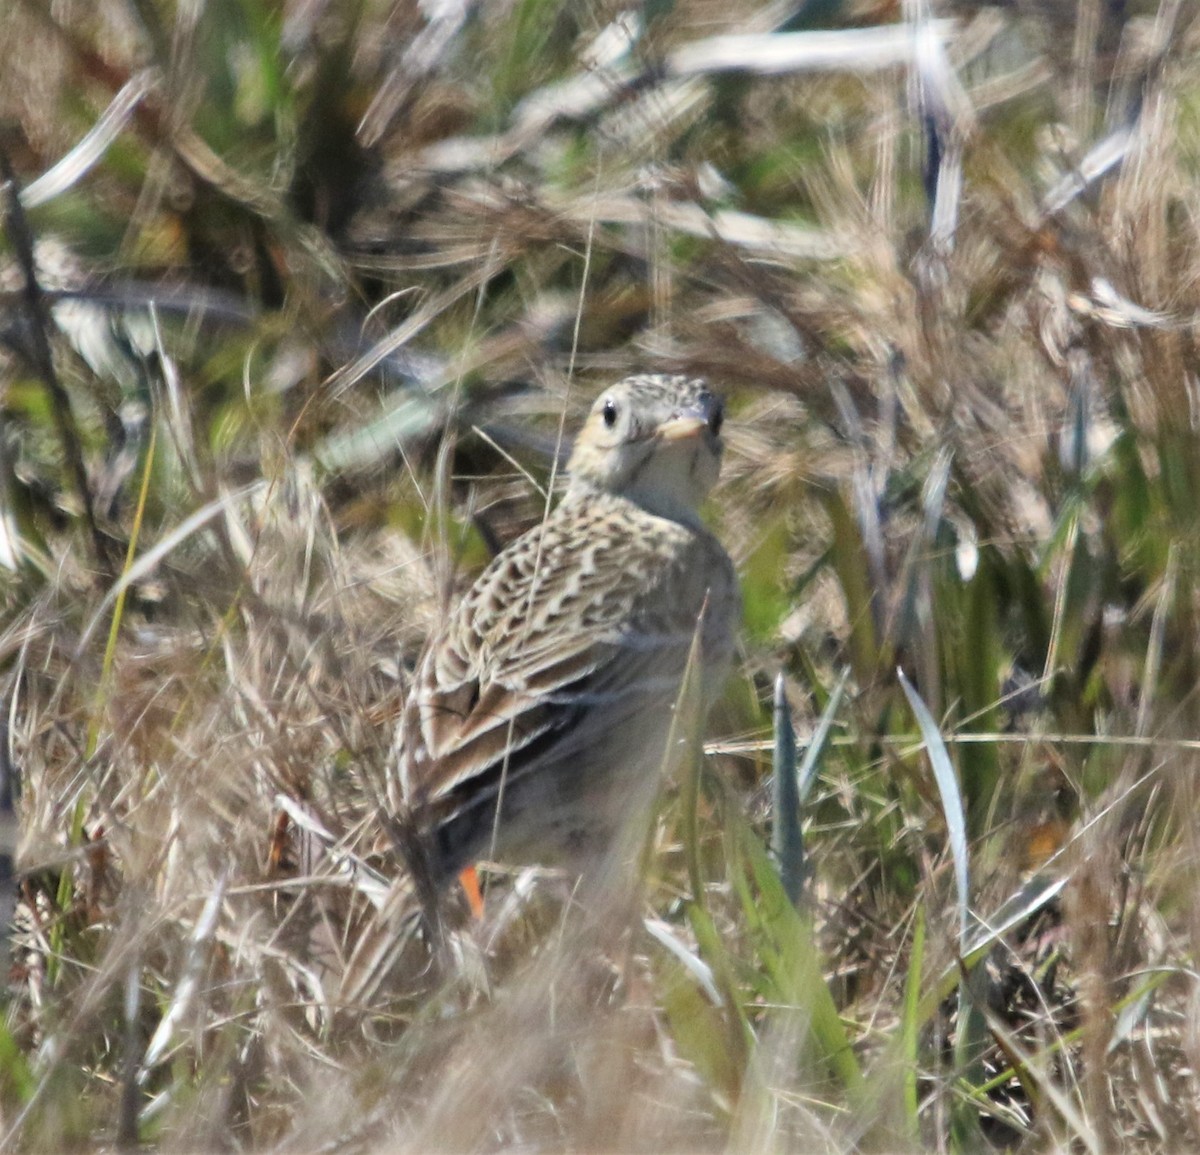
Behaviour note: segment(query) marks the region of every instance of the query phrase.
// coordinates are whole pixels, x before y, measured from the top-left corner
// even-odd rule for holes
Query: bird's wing
[[[604,740],[644,710],[669,704],[677,694],[707,592],[705,577],[711,539],[678,524],[628,510],[623,504],[600,504],[594,509],[561,511],[501,554],[471,589],[424,660],[402,719],[397,757],[403,795],[420,806],[477,788],[487,790],[504,773],[509,780],[579,755],[591,743]]]

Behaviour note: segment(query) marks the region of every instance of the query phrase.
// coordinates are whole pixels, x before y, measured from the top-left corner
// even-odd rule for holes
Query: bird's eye
[[[610,429],[614,427],[617,421],[618,415],[618,408],[614,400],[609,399],[605,401],[602,409],[602,418],[606,428]]]
[[[723,424],[724,415],[722,403],[718,402],[713,408],[712,412],[709,419],[709,426],[711,431],[714,436],[719,435]]]

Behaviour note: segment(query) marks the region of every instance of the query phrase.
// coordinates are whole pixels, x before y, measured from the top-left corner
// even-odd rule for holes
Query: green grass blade
[[[916,1140],[919,1134],[918,1097],[918,1044],[921,1021],[921,979],[925,937],[925,917],[923,908],[917,907],[911,949],[905,986],[900,1035],[901,1052],[903,1065],[903,1097],[905,1126],[911,1139]]]
[[[805,862],[796,761],[796,742],[787,702],[785,674],[781,671],[776,678],[774,696],[773,799],[772,845],[784,890],[793,905],[799,904],[804,886]]]
[[[928,753],[941,800],[949,839],[956,881],[960,955],[965,952],[969,913],[969,883],[965,812],[956,774],[938,727],[925,704],[902,670],[897,670],[900,682],[916,720]]]

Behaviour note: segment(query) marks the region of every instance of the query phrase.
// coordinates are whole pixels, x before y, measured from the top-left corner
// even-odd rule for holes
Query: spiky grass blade
[[[841,675],[828,701],[799,766],[797,766],[795,734],[787,707],[785,678],[781,671],[775,683],[773,769],[774,799],[772,845],[785,891],[793,904],[797,904],[802,896],[806,873],[802,807],[814,783],[849,674],[848,668]]]
[[[898,678],[915,717],[931,764],[942,804],[956,884],[956,905],[960,956],[965,955],[969,923],[969,872],[965,812],[956,773],[938,727],[925,704],[902,670],[897,670]]]

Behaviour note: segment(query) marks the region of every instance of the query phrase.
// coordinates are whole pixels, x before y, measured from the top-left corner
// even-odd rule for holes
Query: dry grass
[[[1195,319],[1200,309],[1200,28],[1188,4],[953,6],[915,42],[873,10],[831,5],[847,54],[833,70],[811,67],[812,40],[767,39],[789,14],[771,7],[678,3],[639,27],[612,6],[513,0],[461,13],[409,3],[98,3],[91,9],[17,0],[0,13],[0,141],[27,203],[7,206],[0,323],[0,662],[9,767],[19,778],[18,908],[0,1049],[0,1142],[16,1148],[762,1150],[1190,1150],[1200,1144],[1197,1011],[1200,542]],[[382,899],[401,871],[378,820],[387,749],[407,674],[445,605],[494,550],[541,516],[566,434],[600,385],[634,367],[705,373],[732,397],[727,470],[709,512],[740,565],[747,605],[741,666],[712,719],[710,751],[664,794],[636,892],[600,898],[544,871],[494,872],[485,922],[462,919],[440,967]],[[794,911],[771,864],[771,686],[780,668],[802,755],[848,670],[803,816],[806,896]],[[25,292],[21,230],[34,242],[42,301]],[[900,688],[900,666],[937,722],[929,730]],[[967,869],[971,915],[962,938],[955,872]],[[65,156],[72,171],[57,191],[33,183]],[[103,123],[112,127],[93,163],[77,145]],[[770,52],[800,53],[771,72]]]

